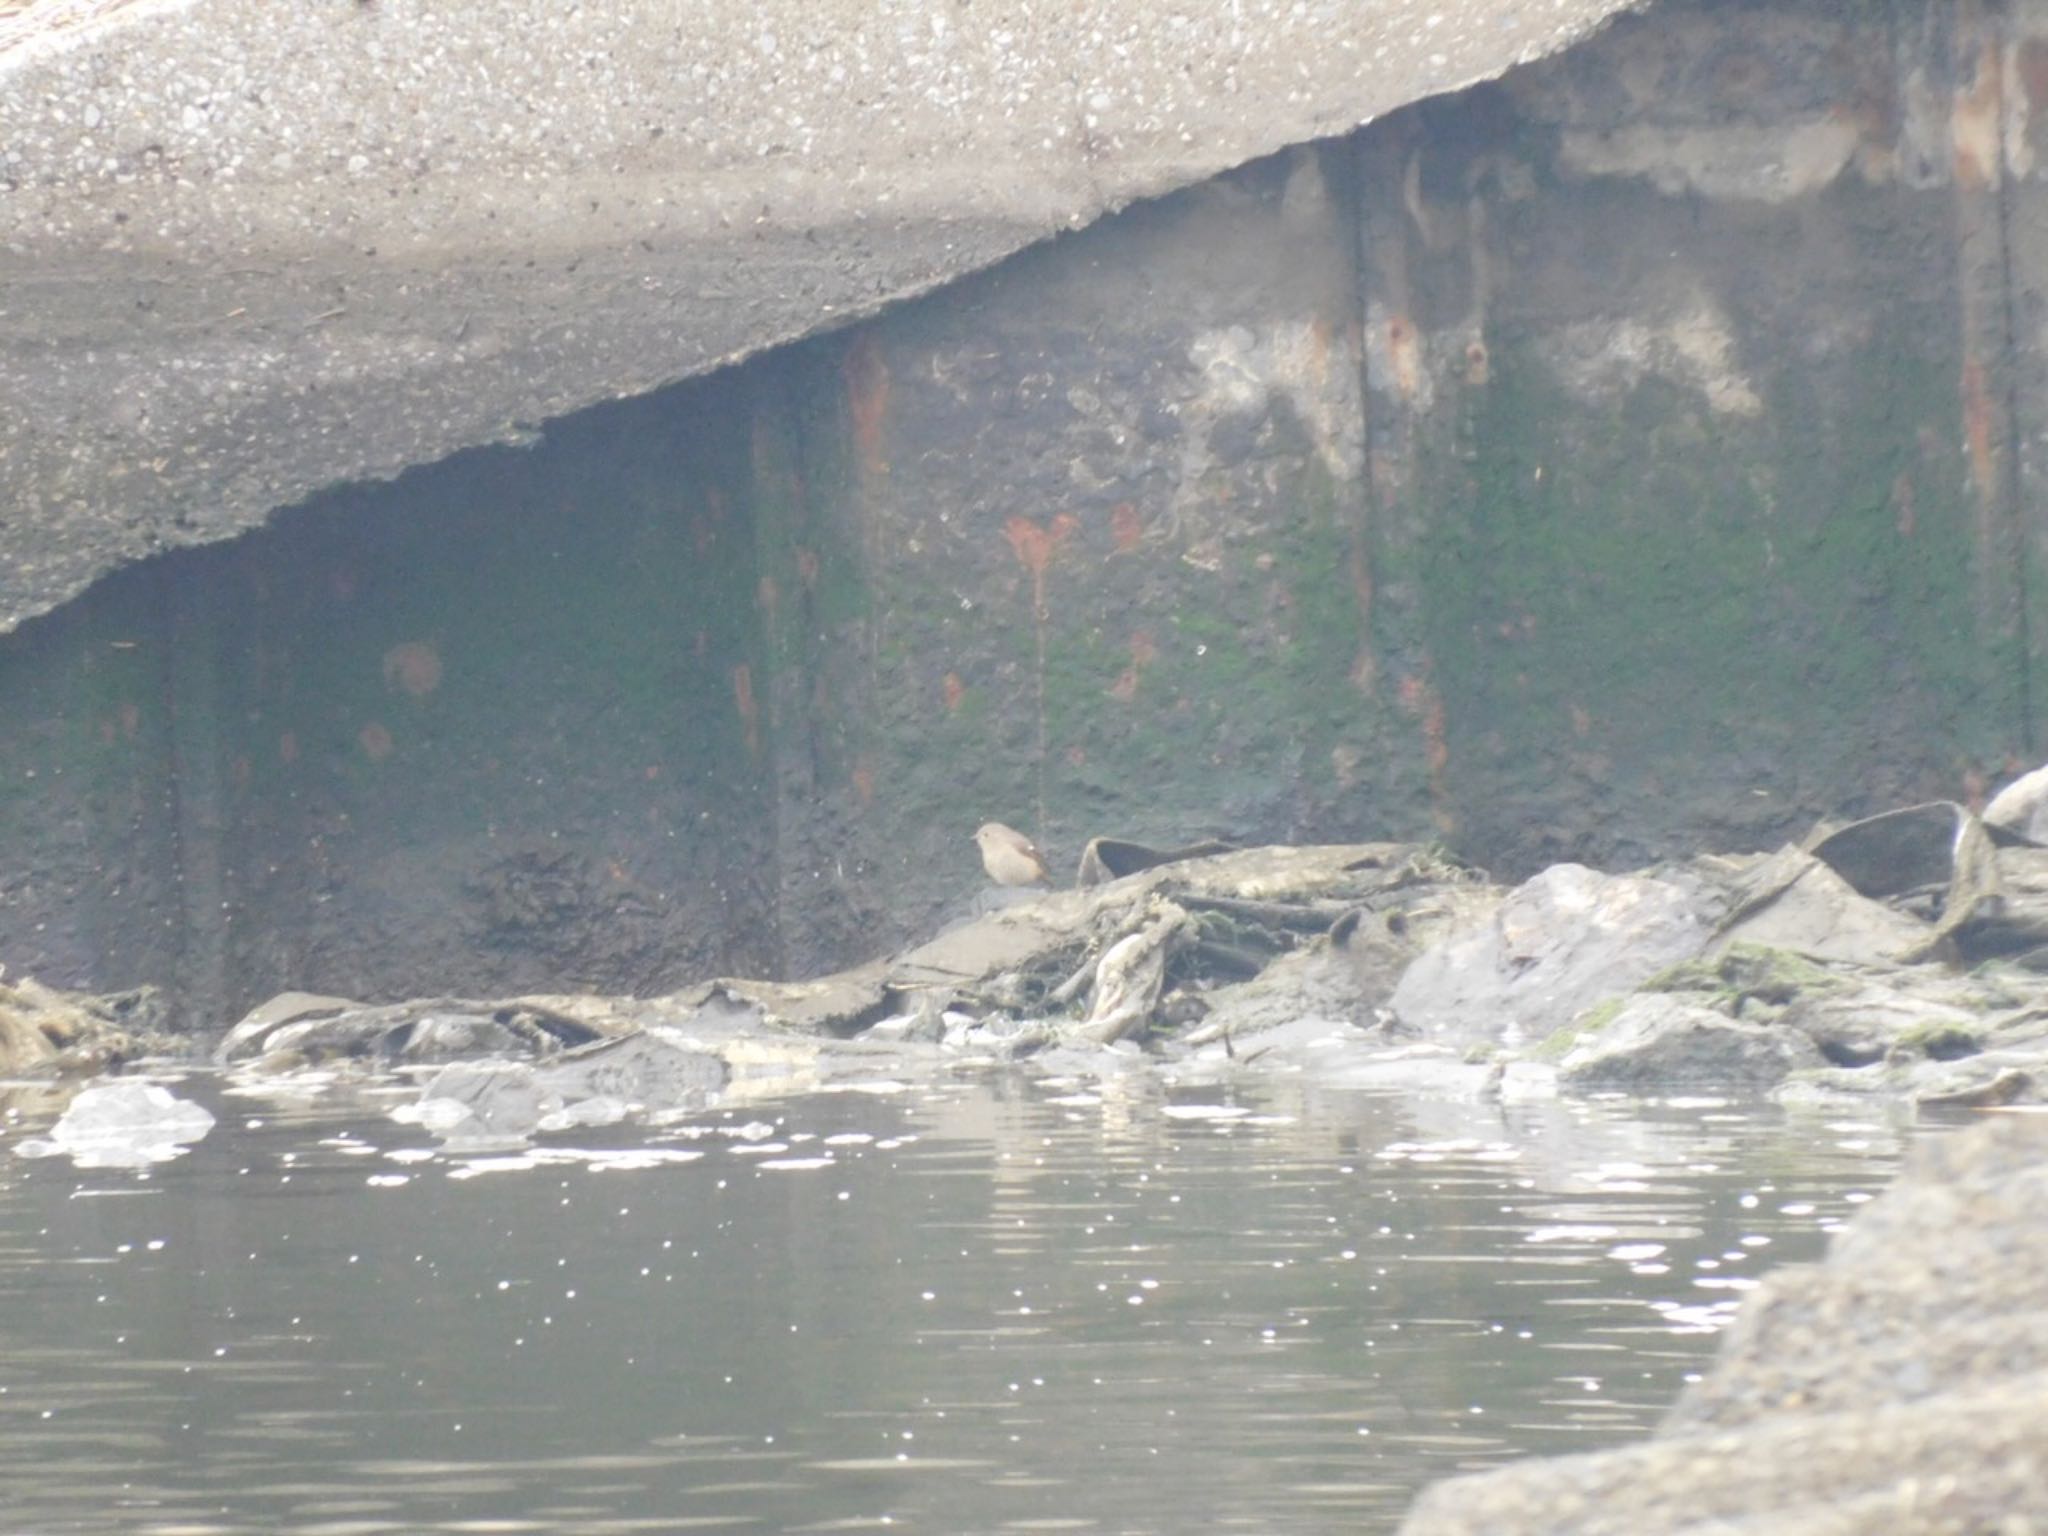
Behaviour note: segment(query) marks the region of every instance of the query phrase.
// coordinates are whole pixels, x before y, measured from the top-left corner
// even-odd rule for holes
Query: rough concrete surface
[[[1769,849],[1829,817],[1936,799],[1968,802],[2040,757],[2031,722],[2048,718],[2048,560],[2019,558],[2041,522],[2026,487],[2048,400],[2026,324],[2041,286],[2024,269],[2048,148],[2048,0],[1990,18],[1965,0],[1905,0],[1885,11],[1828,0],[1671,0],[1506,77],[1148,199],[873,316],[676,386],[555,417],[528,448],[483,448],[311,497],[250,534],[136,563],[0,644],[0,951],[52,984],[103,990],[151,981],[224,1018],[286,985],[364,997],[672,988],[711,973],[810,975],[863,961],[955,916],[983,880],[970,832],[991,816],[1028,831],[1060,872],[1097,833],[1166,845],[1437,838],[1508,881],[1562,861],[1623,870],[1702,849]],[[450,420],[559,383],[563,334],[515,336],[492,317],[548,281],[571,308],[643,257],[605,251],[527,272],[494,246],[488,271],[398,263],[419,315],[324,352],[367,277],[252,335],[300,338],[278,377],[328,382],[243,403],[184,384],[161,407],[288,423],[208,448],[226,466],[403,455],[463,434]],[[0,415],[41,456],[77,442],[83,478],[166,425],[123,408],[115,381],[91,435],[65,437],[58,413]],[[753,323],[666,295],[676,317],[577,363],[612,387],[691,326]],[[122,350],[82,342],[45,376],[167,369],[178,341],[158,315]],[[43,582],[62,522],[10,507],[0,582]],[[1773,174],[1838,121],[1862,124],[1859,152],[1824,186],[1781,186]],[[137,547],[154,470],[89,505]],[[1669,144],[1668,164],[1586,170],[1602,138]],[[217,504],[180,492],[154,536],[206,537]],[[734,282],[761,283],[771,242],[733,229]],[[362,340],[412,348],[416,371],[358,372]],[[654,303],[622,275],[606,325]],[[838,235],[787,245],[816,275]],[[1995,261],[1999,209],[2012,211],[2013,263]],[[2011,80],[2009,109],[1981,119],[1986,85]],[[190,491],[207,472],[160,452]],[[270,499],[251,491],[220,530]]]
[[[2048,1125],[2037,1118],[2014,1118],[1923,1144],[1904,1178],[1839,1236],[1823,1264],[1779,1271],[1750,1299],[1713,1373],[1686,1395],[1658,1437],[1646,1445],[1534,1462],[1442,1483],[1417,1500],[1402,1536],[1633,1536],[1640,1532],[1798,1536],[1982,1532],[2016,1536],[2048,1530],[2048,1370],[2044,1370],[2042,1279],[2048,1244],[2038,1213],[2048,1185]]]
[[[1620,0],[1324,0],[1171,8],[1140,0],[984,7],[936,0],[726,0],[528,5],[515,0],[144,1],[89,25],[14,32],[0,60],[0,460],[6,516],[0,630],[62,601],[109,567],[166,547],[224,538],[332,482],[389,475],[471,444],[517,440],[543,418],[659,386],[879,308],[1120,206],[1556,50],[1622,7]]]

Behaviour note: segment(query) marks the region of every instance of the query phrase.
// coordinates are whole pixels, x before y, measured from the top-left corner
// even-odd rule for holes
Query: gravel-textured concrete
[[[1656,1440],[1624,1450],[1532,1462],[1437,1485],[1416,1503],[1402,1536],[1725,1536],[1910,1536],[1973,1532],[2019,1536],[2048,1531],[2048,1356],[2042,1347],[2048,1236],[2039,1216],[2048,1186],[2048,1123],[2017,1117],[1923,1144],[1905,1176],[1836,1240],[1824,1264],[1782,1271],[1751,1298],[1713,1373],[1688,1393]]]
[[[1178,7],[1145,0],[989,5],[947,0],[606,0],[536,6],[513,0],[140,0],[93,23],[11,36],[0,65],[0,631],[67,598],[107,568],[160,548],[227,537],[324,484],[390,474],[472,443],[514,440],[539,419],[688,376],[909,296],[1116,207],[1559,49],[1623,7],[1622,0],[1248,0]]]

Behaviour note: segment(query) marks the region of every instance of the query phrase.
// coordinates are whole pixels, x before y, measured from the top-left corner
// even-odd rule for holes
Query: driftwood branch
[[[1314,933],[1322,933],[1350,908],[1345,904],[1325,903],[1288,903],[1182,892],[1176,899],[1188,909],[1213,912],[1255,923]]]
[[[1110,1044],[1147,1026],[1163,992],[1168,954],[1191,932],[1193,921],[1187,912],[1173,902],[1161,900],[1153,907],[1150,921],[1105,950],[1095,969],[1095,989],[1088,1020],[1073,1032],[1075,1038],[1101,1045]]]

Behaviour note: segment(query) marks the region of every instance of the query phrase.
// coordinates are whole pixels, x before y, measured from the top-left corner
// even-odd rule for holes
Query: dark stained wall
[[[1756,2],[1664,6],[1559,59],[1127,212],[864,325],[691,385],[555,423],[533,450],[484,450],[299,507],[243,542],[138,566],[0,645],[0,959],[59,983],[171,982],[205,1023],[286,985],[369,995],[665,987],[718,971],[805,973],[861,958],[968,907],[981,883],[968,834],[990,816],[1031,829],[1066,869],[1089,834],[1277,840],[1432,836],[1511,875],[1566,856],[1609,865],[1796,837],[1814,818],[1983,788],[2033,758],[2042,682],[2045,199],[2048,4]]]

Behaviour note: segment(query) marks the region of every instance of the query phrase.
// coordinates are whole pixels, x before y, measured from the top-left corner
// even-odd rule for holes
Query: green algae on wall
[[[1735,312],[1755,399],[1734,410],[1687,378],[1652,374],[1590,397],[1583,381],[1583,328],[1569,344],[1529,311],[1493,326],[1485,380],[1457,392],[1457,424],[1425,437],[1419,472],[1433,514],[1422,545],[1428,643],[1445,695],[1452,781],[1479,843],[1513,842],[1515,817],[1537,829],[1523,846],[1541,857],[1543,830],[1554,825],[1553,855],[1598,845],[1602,803],[1645,825],[1644,802],[1680,799],[1699,839],[1741,846],[1791,833],[1818,808],[1852,812],[1931,792],[1960,793],[1970,764],[1996,760],[2016,744],[2019,657],[1974,621],[1972,509],[1961,447],[1953,314],[1897,297],[1891,319],[1818,356]],[[1876,283],[1826,295],[1831,304],[1879,302]]]

